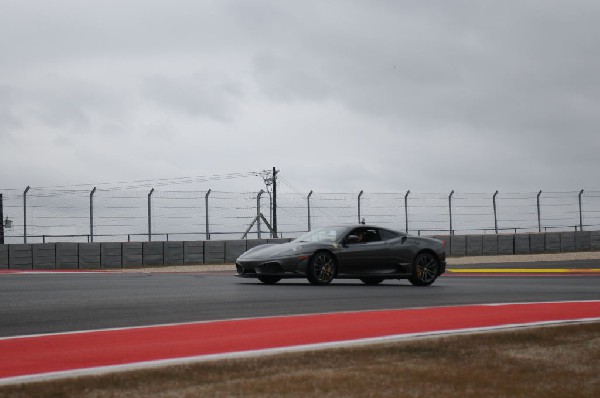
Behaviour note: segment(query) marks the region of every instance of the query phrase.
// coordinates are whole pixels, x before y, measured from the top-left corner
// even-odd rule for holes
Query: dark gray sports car
[[[335,226],[313,230],[288,243],[280,244],[267,244],[255,247],[242,254],[236,261],[237,276],[247,278],[257,278],[265,284],[275,284],[283,278],[306,277],[312,284],[319,285],[329,284],[334,278],[359,279],[368,285],[376,285],[387,279],[408,279],[413,285],[424,286],[432,284],[438,276],[445,272],[446,265],[445,244],[441,240],[414,236],[380,227],[363,225]]]

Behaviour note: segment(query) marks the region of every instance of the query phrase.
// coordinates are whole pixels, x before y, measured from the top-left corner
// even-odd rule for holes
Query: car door
[[[351,231],[348,236],[352,235],[361,237],[360,241],[344,241],[339,254],[339,272],[345,274],[351,274],[355,275],[366,274],[391,273],[394,269],[390,259],[390,249],[388,244],[384,241],[382,241],[377,228],[363,227],[358,227]]]
[[[414,239],[405,234],[397,234],[396,236],[392,237],[388,240],[390,260],[396,270],[401,273],[403,272],[410,273],[412,268],[412,263],[418,249]]]

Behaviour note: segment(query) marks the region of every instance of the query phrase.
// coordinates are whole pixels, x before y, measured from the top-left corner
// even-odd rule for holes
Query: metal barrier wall
[[[287,242],[291,239],[254,239],[252,240],[202,241],[137,242],[73,243],[13,244],[0,245],[0,269],[100,269],[131,268],[147,266],[216,264],[233,263],[238,256],[247,250],[261,244]],[[446,241],[446,248],[448,256],[460,257],[465,256],[527,254],[570,252],[579,251],[600,251],[600,231],[580,231],[574,232],[497,235],[437,235],[436,238]]]
[[[103,269],[126,268],[149,266],[178,265],[215,264],[233,263],[237,257],[247,250],[261,244],[287,242],[291,239],[257,239],[253,240],[215,241],[127,242],[79,243],[12,244],[0,245],[0,269]]]

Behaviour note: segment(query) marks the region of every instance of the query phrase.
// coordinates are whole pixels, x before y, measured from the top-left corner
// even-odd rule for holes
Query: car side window
[[[378,242],[382,240],[379,233],[378,229],[373,228],[369,228],[363,227],[365,228],[357,228],[350,232],[348,236],[352,235],[358,238],[356,241],[350,242],[353,244],[361,244],[374,242]]]
[[[365,243],[365,239],[364,228],[359,228],[352,230],[346,237],[347,240],[349,236],[355,236],[357,239],[350,242],[348,243],[354,244],[358,244]]]
[[[366,243],[375,242],[381,241],[380,235],[377,229],[367,229],[365,232],[365,241]]]
[[[382,240],[385,241],[390,240],[396,238],[398,238],[400,235],[392,231],[387,230],[383,229],[380,229],[379,232],[380,235]]]

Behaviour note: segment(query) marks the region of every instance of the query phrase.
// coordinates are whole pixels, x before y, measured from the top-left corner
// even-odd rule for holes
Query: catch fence
[[[263,214],[269,225],[273,223],[274,198],[271,192],[261,190],[252,192],[131,190],[53,190],[29,188],[23,190],[0,190],[2,199],[4,243],[83,242],[238,239],[248,230],[248,237],[266,237],[270,235],[269,226],[256,215]],[[309,192],[305,194],[286,192],[277,194],[277,228],[279,237],[294,237],[308,230],[326,225],[357,223],[363,221],[419,235],[452,234],[483,234],[591,230],[597,230],[600,225],[600,191],[580,191],[567,192],[483,193],[422,193],[409,191],[393,193],[372,193],[368,192],[342,193]]]

